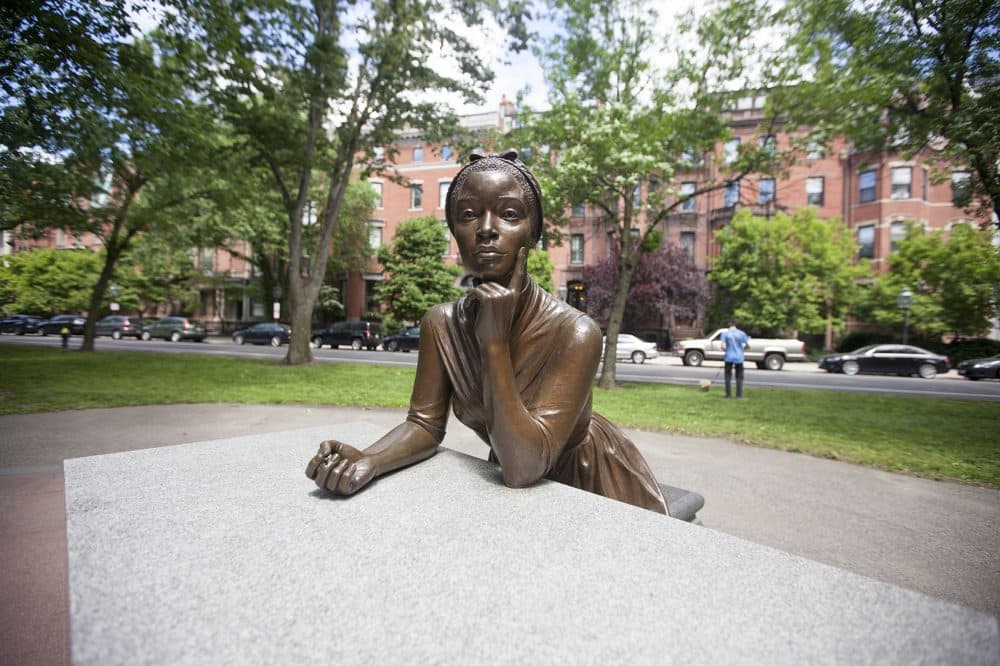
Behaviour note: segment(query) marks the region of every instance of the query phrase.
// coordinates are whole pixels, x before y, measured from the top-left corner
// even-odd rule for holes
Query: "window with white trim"
[[[683,200],[680,207],[682,212],[694,212],[696,209],[696,200],[694,194],[696,190],[696,182],[682,182],[680,189],[680,196]]]
[[[740,144],[740,139],[739,137],[728,140],[724,145],[724,163],[729,165],[737,161]]]
[[[423,146],[417,146],[413,148],[412,155],[412,162],[416,163],[419,162],[423,162],[424,158],[424,150]]]
[[[906,226],[904,222],[900,221],[895,221],[890,224],[890,252],[893,253],[897,251],[899,243],[906,239]]]
[[[866,203],[874,201],[876,197],[876,172],[873,168],[859,172],[859,203]]]
[[[410,193],[411,197],[410,206],[411,209],[422,209],[422,201],[423,189],[421,183],[413,183],[410,187]]]
[[[575,265],[581,265],[584,261],[584,238],[583,234],[571,234],[570,243],[570,264]]]
[[[893,167],[891,175],[892,181],[892,188],[891,199],[907,199],[911,198],[912,172],[912,167]]]
[[[820,206],[824,206],[825,184],[825,178],[822,176],[807,177],[806,184],[807,205]]]
[[[370,184],[375,193],[375,203],[374,201],[375,208],[381,209],[383,206],[383,184],[380,182],[376,182],[370,181]]]
[[[875,254],[875,225],[866,225],[858,227],[857,232],[857,240],[859,247],[858,254],[859,258],[874,258]]]
[[[438,208],[442,210],[446,209],[447,192],[451,182],[450,180],[443,180],[439,182],[439,193]]]
[[[774,178],[763,178],[759,180],[758,201],[758,205],[766,205],[775,201],[776,193],[776,186]]]
[[[740,198],[740,185],[739,181],[729,181],[724,185],[723,192],[723,203],[724,207],[728,208],[736,206],[739,202]]]

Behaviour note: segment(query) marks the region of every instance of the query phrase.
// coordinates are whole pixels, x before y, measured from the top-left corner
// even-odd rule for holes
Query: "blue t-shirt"
[[[749,336],[741,330],[736,328],[730,328],[721,333],[721,340],[725,345],[725,353],[724,362],[738,363],[742,364],[744,361],[744,346],[749,340]]]

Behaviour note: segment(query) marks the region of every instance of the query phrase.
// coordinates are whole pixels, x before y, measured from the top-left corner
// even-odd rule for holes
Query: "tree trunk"
[[[290,308],[289,322],[291,326],[293,334],[290,339],[285,361],[289,365],[298,365],[311,363],[314,359],[311,343],[312,314],[318,294],[318,289],[313,289],[308,278],[289,274],[288,279],[289,292],[287,300]],[[305,331],[305,334],[296,334],[300,331]]]
[[[616,360],[617,340],[621,327],[630,287],[636,264],[636,258],[625,254],[629,252],[628,248],[623,248],[619,265],[619,275],[613,304],[611,310],[606,335],[604,354],[604,361],[599,382],[600,387],[606,389],[614,389],[616,385]],[[638,253],[638,249],[632,252]]]
[[[105,255],[105,261],[97,282],[92,291],[89,308],[84,330],[84,337],[80,348],[81,352],[92,352],[96,349],[94,345],[96,334],[96,321],[100,313],[104,295],[113,275],[118,254],[109,248]]]
[[[832,304],[827,300],[826,307],[826,324],[824,342],[824,351],[832,351],[833,347],[833,325]]]

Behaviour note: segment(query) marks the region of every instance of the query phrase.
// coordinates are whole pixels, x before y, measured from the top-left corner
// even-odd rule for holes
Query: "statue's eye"
[[[515,220],[520,219],[521,216],[519,212],[511,208],[503,210],[501,214],[501,218],[508,220]]]
[[[461,212],[461,218],[464,220],[472,220],[477,219],[478,215],[477,211],[470,209],[466,209]]]

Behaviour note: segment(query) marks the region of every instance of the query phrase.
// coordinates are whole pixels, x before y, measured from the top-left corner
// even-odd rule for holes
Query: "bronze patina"
[[[445,434],[449,409],[490,447],[490,459],[498,463],[506,486],[524,487],[545,478],[661,513],[668,513],[663,495],[646,461],[621,430],[591,409],[592,382],[600,361],[602,334],[594,320],[541,289],[526,273],[526,254],[541,238],[543,214],[541,193],[537,181],[513,151],[498,155],[473,155],[450,185],[446,200],[446,221],[457,242],[464,267],[474,276],[474,287],[460,300],[434,307],[422,318],[418,363],[407,419],[363,451],[336,440],[323,441],[305,472],[320,487],[341,495],[351,495],[380,475],[432,457]]]

